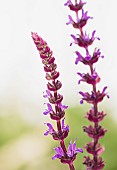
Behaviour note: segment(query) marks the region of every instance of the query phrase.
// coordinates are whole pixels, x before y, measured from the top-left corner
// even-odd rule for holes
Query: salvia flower
[[[70,15],[68,15],[69,21],[65,24],[69,25],[70,23],[74,28],[78,29],[82,29],[82,26],[83,28],[86,24],[88,20],[88,19],[92,19],[93,18],[87,15],[88,12],[86,11],[85,13],[83,9],[82,8],[82,18],[81,19],[77,19],[76,23]]]
[[[89,54],[88,54],[84,57],[80,54],[81,53],[77,51],[75,52],[77,56],[75,63],[76,64],[78,64],[80,62],[84,63],[83,64],[91,66],[92,65],[97,62],[100,57],[103,58],[105,57],[102,55],[101,54],[100,49],[95,48],[95,49],[92,56]]]
[[[46,91],[43,95],[44,98],[48,98],[52,95],[51,94],[49,90],[46,90]]]
[[[57,152],[56,153],[52,158],[52,160],[54,160],[58,158],[60,159],[60,158],[64,157],[64,153],[63,149],[59,146],[56,148],[53,149]]]
[[[82,152],[84,151],[80,148],[76,148],[76,142],[72,143],[72,142],[71,140],[68,148],[67,155],[70,157],[72,157],[79,152],[83,153]]]
[[[69,107],[65,105],[62,105],[62,103],[59,103],[58,105],[60,109],[61,107],[62,112],[63,111]]]
[[[50,134],[52,135],[54,132],[55,134],[55,131],[53,127],[50,123],[45,123],[48,127],[49,128],[44,134],[46,137],[49,133]]]
[[[70,25],[68,24],[76,25],[78,23],[75,23],[75,22],[71,16],[69,15],[68,14],[69,21],[65,24]]]
[[[94,108],[93,108],[89,110],[89,113],[88,111],[86,116],[85,116],[89,121],[97,123],[103,120],[106,115],[104,112],[104,111],[99,112],[98,110],[98,115],[95,115]]]
[[[99,144],[99,139],[105,135],[106,130],[101,126],[99,124],[104,118],[107,115],[102,110],[101,113],[98,109],[98,104],[103,101],[105,95],[108,99],[110,97],[109,96],[106,92],[107,86],[104,87],[102,91],[101,91],[97,89],[97,85],[101,80],[101,79],[94,67],[94,66],[98,61],[100,57],[104,59],[104,57],[101,53],[99,48],[95,48],[93,53],[91,55],[90,49],[89,49],[95,40],[95,39],[100,40],[100,38],[95,36],[96,30],[93,31],[91,37],[86,31],[85,26],[87,25],[87,21],[93,17],[88,16],[88,11],[83,10],[83,7],[85,3],[78,9],[76,7],[77,5],[80,6],[79,4],[82,4],[82,0],[79,0],[79,3],[77,3],[77,0],[75,0],[75,5],[69,0],[68,0],[66,4],[65,5],[69,7],[69,9],[75,12],[76,17],[76,21],[70,14],[69,16],[69,20],[67,24],[67,25],[71,24],[73,27],[79,31],[76,35],[72,34],[71,35],[73,42],[69,45],[76,44],[79,48],[80,46],[79,51],[75,50],[76,58],[75,63],[76,65],[80,63],[89,66],[89,70],[88,73],[79,73],[81,72],[76,73],[80,76],[80,80],[79,78],[78,83],[79,85],[82,81],[88,84],[92,87],[91,93],[87,92],[80,91],[79,94],[83,97],[80,101],[81,104],[85,101],[93,106],[91,106],[92,108],[87,113],[85,117],[86,118],[91,122],[94,124],[87,126],[83,126],[84,133],[85,132],[86,132],[88,136],[92,138],[92,141],[86,144],[85,148],[88,153],[93,155],[91,159],[90,156],[85,156],[84,159],[83,164],[87,165],[86,166],[86,170],[102,170],[104,167],[104,162],[100,156],[99,158],[99,154],[100,154],[104,151],[104,147]],[[80,51],[81,47],[83,51],[84,50],[85,54],[81,55]]]
[[[48,109],[45,109],[47,110],[42,113],[45,115],[49,114],[53,112],[52,106],[48,103],[47,104]]]
[[[75,5],[70,1],[72,0],[67,0],[67,1],[64,5],[69,7],[70,9],[71,10],[77,13],[77,12],[83,8],[84,4],[87,4],[84,2],[83,4],[82,0],[79,1],[79,3],[75,3]]]
[[[95,29],[92,33],[92,35],[90,38],[89,36],[85,31],[85,34],[81,35],[80,34],[78,38],[72,34],[71,33],[71,37],[73,38],[75,44],[76,44],[81,47],[86,48],[91,45],[94,41],[96,39],[100,40],[100,38],[98,37],[93,36],[95,35],[96,30]],[[72,43],[71,44],[72,46]]]
[[[72,141],[70,141],[70,143],[68,147],[67,153],[65,155],[61,147],[60,146],[54,149],[56,152],[56,153],[52,158],[53,160],[59,158],[60,159],[62,163],[68,164],[74,161],[76,157],[76,156],[79,152],[82,153],[83,153],[83,150],[80,148],[76,148],[76,142],[72,143]]]
[[[78,81],[78,83],[79,85],[81,81],[85,82],[89,84],[93,84],[92,85],[97,83],[100,82],[100,78],[96,72],[94,72],[91,76],[89,73],[85,74],[85,73],[82,74],[78,72],[77,74],[82,78]]]
[[[84,132],[86,132],[87,133],[89,137],[96,139],[102,138],[104,136],[105,132],[106,132],[108,131],[103,128],[101,127],[103,126],[99,126],[95,129],[96,128],[91,125],[87,126],[89,127],[84,126],[83,128]]]
[[[44,123],[48,126],[48,130],[43,134],[46,136],[49,134],[52,135],[53,139],[56,140],[64,140],[68,135],[69,131],[69,127],[67,124],[65,127],[64,120],[63,118],[62,122],[62,126],[61,131],[55,131],[53,127],[50,123]]]
[[[94,148],[94,143],[92,142],[88,142],[90,143],[87,143],[85,147],[88,153],[96,155],[102,154],[104,151],[104,146],[100,146],[102,145],[98,143],[97,142],[95,150]]]
[[[84,159],[83,164],[85,164],[87,168],[86,170],[95,170],[93,169],[98,170],[102,170],[104,167],[104,162],[101,157],[98,157],[97,159],[97,163],[95,166],[95,161],[90,158],[89,156],[85,156]]]
[[[63,95],[59,94],[58,90],[62,87],[62,83],[58,80],[60,74],[57,70],[57,65],[55,62],[55,58],[53,57],[53,53],[46,42],[36,33],[32,33],[32,37],[35,44],[42,60],[43,67],[46,75],[45,77],[48,82],[47,83],[47,89],[45,93],[43,95],[44,98],[48,99],[48,102],[45,104],[47,105],[47,109],[42,113],[45,115],[49,115],[52,121],[53,119],[56,123],[56,128],[50,123],[44,123],[46,124],[48,128],[44,134],[45,136],[50,135],[51,135],[53,139],[59,141],[60,145],[59,147],[55,148],[56,154],[54,155],[52,159],[55,160],[53,159],[59,158],[60,159],[62,163],[67,163],[69,166],[70,170],[75,170],[73,163],[73,162],[76,158],[77,153],[79,152],[83,152],[82,149],[76,148],[76,145],[77,144],[73,143],[71,141],[67,151],[66,146],[64,141],[67,136],[68,136],[69,130],[69,126],[64,124],[66,123],[64,122],[65,118],[65,109],[67,109],[69,107],[63,104]],[[66,3],[71,3],[71,1],[70,1]]]
[[[80,103],[81,103],[82,105],[83,101],[88,101],[86,102],[92,104],[101,102],[104,98],[106,95],[108,99],[109,97],[110,96],[106,93],[105,92],[107,88],[108,87],[104,87],[101,93],[99,89],[96,93],[96,94],[92,91],[90,95],[88,92],[81,92],[80,90],[79,94],[81,94],[83,98],[82,99]]]
[[[82,15],[81,20],[84,20],[85,22],[89,19],[93,19],[94,18],[87,15],[88,13],[88,11],[84,12],[84,9],[82,9]]]

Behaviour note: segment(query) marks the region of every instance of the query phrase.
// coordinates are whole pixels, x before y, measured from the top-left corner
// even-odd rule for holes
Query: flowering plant
[[[80,105],[85,101],[91,105],[91,109],[87,112],[85,117],[89,120],[92,124],[88,126],[83,126],[83,131],[87,133],[87,134],[92,140],[84,146],[87,153],[93,156],[84,156],[83,163],[86,167],[86,170],[102,170],[104,167],[104,162],[99,155],[104,151],[104,147],[99,143],[99,139],[103,137],[106,131],[100,124],[106,115],[103,111],[99,111],[98,105],[103,100],[105,96],[109,97],[106,91],[107,87],[106,85],[101,91],[97,89],[97,83],[99,83],[101,79],[96,70],[97,69],[93,66],[98,62],[99,58],[105,58],[101,53],[99,48],[95,48],[93,52],[89,49],[95,40],[100,40],[100,38],[95,36],[96,30],[93,31],[90,37],[84,29],[89,19],[92,19],[92,17],[88,16],[88,11],[85,11],[83,8],[86,3],[81,0],[78,2],[75,0],[75,4],[70,0],[68,0],[64,5],[68,7],[71,11],[75,12],[76,17],[75,21],[70,15],[68,16],[69,20],[67,23],[67,25],[71,24],[73,27],[79,31],[77,36],[72,34],[71,35],[73,41],[70,45],[74,44],[78,46],[79,50],[75,52],[76,56],[75,63],[76,65],[80,63],[84,64],[85,66],[89,67],[89,73],[77,73],[80,78],[78,81],[78,85],[82,82],[89,84],[92,88],[91,92],[86,92],[80,91],[79,93],[81,96]],[[70,170],[75,170],[74,162],[78,153],[83,153],[83,148],[76,148],[76,141],[72,142],[71,140],[67,149],[65,142],[65,138],[67,138],[69,131],[69,126],[65,124],[65,110],[69,107],[63,104],[63,95],[59,94],[59,90],[62,86],[61,80],[58,80],[60,74],[57,70],[57,65],[53,56],[53,52],[45,41],[36,33],[32,32],[32,38],[36,46],[42,60],[42,64],[44,65],[44,70],[46,75],[47,83],[47,88],[46,92],[43,97],[48,99],[47,108],[43,113],[45,115],[49,115],[51,120],[56,121],[56,130],[51,123],[46,123],[48,130],[43,134],[46,136],[50,134],[54,140],[59,141],[60,145],[54,149],[56,153],[52,158],[54,161],[57,157],[61,162],[61,163],[68,164]],[[79,51],[81,47],[85,51],[85,55],[82,55],[80,51]]]

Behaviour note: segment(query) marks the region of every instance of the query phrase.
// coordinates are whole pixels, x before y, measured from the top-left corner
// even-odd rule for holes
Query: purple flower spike
[[[69,126],[64,124],[65,115],[65,111],[63,111],[69,107],[67,106],[62,104],[63,96],[57,91],[62,87],[62,83],[57,79],[59,76],[60,75],[58,71],[56,71],[57,67],[57,65],[55,62],[55,58],[53,57],[53,53],[47,43],[36,33],[32,33],[32,38],[36,46],[41,58],[45,73],[46,73],[45,78],[46,78],[48,82],[47,85],[47,89],[43,96],[43,97],[48,99],[47,108],[43,113],[45,115],[49,115],[51,119],[51,120],[55,120],[57,129],[55,131],[51,123],[44,123],[46,124],[48,128],[46,132],[43,134],[46,136],[50,134],[53,138],[53,139],[58,141],[59,143],[60,141],[60,146],[54,149],[56,152],[56,153],[52,158],[53,160],[57,158],[59,158],[60,159],[62,163],[68,164],[75,170],[74,168],[73,161],[75,160],[76,156],[76,151],[72,158],[70,157],[68,157],[66,147],[64,140],[68,135],[69,131]],[[69,0],[66,5],[68,5],[72,4],[70,0]],[[73,22],[73,20],[69,15],[70,22]]]
[[[47,104],[48,109],[45,109],[47,110],[42,113],[45,115],[49,114],[53,112],[52,106],[48,103]]]
[[[80,80],[78,80],[78,85],[82,81],[88,84],[92,87],[91,92],[84,92],[80,91],[79,93],[82,97],[81,96],[80,104],[83,104],[84,101],[92,105],[92,109],[90,109],[87,113],[85,117],[86,118],[91,122],[93,122],[93,125],[89,125],[88,127],[84,126],[83,129],[88,135],[88,136],[92,138],[93,140],[87,144],[85,148],[88,153],[93,155],[90,159],[90,156],[85,156],[84,159],[83,164],[87,165],[86,166],[86,170],[102,170],[104,167],[104,162],[100,156],[99,158],[99,154],[100,154],[104,151],[104,147],[99,144],[99,139],[105,135],[106,131],[103,127],[99,125],[100,121],[102,121],[106,115],[104,111],[100,112],[98,107],[98,103],[103,101],[105,95],[108,99],[110,97],[109,96],[106,92],[107,87],[104,87],[102,91],[98,90],[97,85],[97,83],[99,83],[101,79],[98,74],[95,70],[94,64],[97,62],[100,57],[104,58],[103,54],[102,56],[100,50],[101,49],[95,48],[93,54],[91,54],[89,47],[91,46],[96,39],[100,41],[100,38],[95,36],[96,30],[92,31],[91,35],[87,34],[85,26],[86,25],[88,20],[93,18],[88,15],[88,11],[84,11],[83,6],[85,3],[82,2],[82,0],[75,0],[75,4],[72,3],[71,0],[67,0],[67,2],[65,5],[69,7],[71,11],[74,11],[76,16],[76,20],[69,15],[69,20],[67,23],[67,25],[71,24],[73,27],[79,31],[77,35],[73,34],[71,34],[73,41],[70,45],[70,46],[74,43],[79,49],[78,48],[79,51],[75,51],[76,55],[75,63],[76,65],[80,63],[80,62],[88,66],[90,71],[87,73],[82,73],[78,72],[77,74],[80,76]],[[76,148],[76,144],[71,142],[68,148],[67,155],[71,158],[72,162],[75,160],[75,154],[77,154],[78,150]],[[80,48],[81,49],[84,50],[85,54],[80,53]],[[82,149],[78,151],[83,152],[82,151]]]
[[[82,152],[84,151],[80,148],[76,148],[76,143],[75,141],[72,145],[72,141],[70,141],[70,145],[69,143],[67,154],[69,157],[73,157],[73,156],[78,154],[78,152],[84,153]]]

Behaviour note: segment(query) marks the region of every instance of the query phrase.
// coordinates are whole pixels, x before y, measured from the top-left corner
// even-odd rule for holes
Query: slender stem
[[[60,140],[60,144],[63,150],[65,155],[68,155],[66,154],[67,152],[66,147],[63,139],[61,142]]]
[[[57,128],[60,133],[61,130],[61,122],[59,121],[57,121]]]
[[[97,101],[96,103],[95,101],[94,106],[94,113],[95,117],[97,117],[98,111]],[[93,159],[95,163],[96,166],[97,164],[97,162],[98,156],[99,155],[95,154],[93,155]],[[95,150],[96,150],[96,146],[98,142],[98,138],[94,138],[94,147],[93,145],[94,149]],[[96,86],[94,83],[93,87],[93,91],[96,96]],[[94,122],[94,127],[97,131],[98,123],[98,122]],[[93,67],[91,64],[90,69],[92,75],[93,73]]]
[[[76,12],[76,17],[77,23],[79,19],[78,12]]]
[[[69,166],[70,170],[75,170],[73,163],[69,164]]]

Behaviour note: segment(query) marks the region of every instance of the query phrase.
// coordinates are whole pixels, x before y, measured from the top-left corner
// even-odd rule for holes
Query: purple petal
[[[92,58],[90,57],[92,56],[88,55],[84,58],[88,61]]]
[[[65,105],[63,105],[61,104],[63,103],[59,103],[58,105],[62,110],[63,111],[69,107]]]
[[[50,95],[51,94],[49,90],[46,90],[46,92],[43,96],[44,98],[48,98]]]
[[[78,57],[77,57],[75,61],[76,66],[77,65],[79,61],[80,61]]]
[[[60,158],[60,155],[57,154],[53,156],[52,159],[53,160],[58,159],[56,158]]]
[[[74,156],[73,155],[72,142],[71,140],[70,143],[68,147],[67,155],[70,157]]]
[[[77,39],[72,33],[71,36],[74,40],[74,43],[77,43]]]
[[[45,124],[49,127],[48,128],[53,130],[53,126],[49,123],[47,123]]]
[[[96,31],[95,29],[92,33],[92,39],[94,39],[94,36]]]
[[[84,57],[77,51],[75,52],[78,57],[80,58]]]
[[[107,86],[105,86],[102,91],[103,95],[104,94],[106,90],[107,88]],[[108,98],[109,98],[111,97],[107,94],[105,94],[107,97]]]
[[[44,136],[47,136],[49,133],[47,130],[44,134]]]
[[[101,39],[99,37],[95,37],[99,40]]]
[[[52,111],[52,107],[48,102],[47,104],[48,110],[51,111]]]
[[[68,14],[69,21],[65,24],[70,25],[68,24],[73,24],[74,22],[73,18],[69,15]]]
[[[80,100],[80,104],[83,104],[84,101],[82,100],[84,99]]]
[[[73,43],[70,43],[70,45],[71,47]]]
[[[72,4],[71,0],[69,0],[63,5],[68,6]]]
[[[67,131],[69,130],[69,126],[67,126],[69,125],[65,126],[64,121],[66,119],[63,119],[62,122],[62,130]]]
[[[72,33],[71,36],[75,41],[76,39],[76,38]]]
[[[80,94],[84,97],[85,97],[85,93],[81,91],[78,93]]]
[[[47,110],[42,113],[45,115],[46,115],[50,113],[51,112]]]
[[[102,91],[102,93],[106,93],[105,92],[107,88],[107,86],[105,86]]]
[[[83,78],[83,74],[79,72],[76,73]]]
[[[75,151],[76,149],[76,145],[75,141],[72,145],[72,150]]]
[[[48,109],[45,109],[47,110],[42,113],[45,115],[46,115],[52,112],[53,110],[52,111],[52,107],[48,102],[47,105]]]
[[[95,38],[94,39],[94,35],[96,31],[95,29],[92,33],[92,37],[93,41]],[[99,41],[101,39],[98,37],[96,37]]]
[[[45,123],[48,127],[49,128],[44,134],[46,137],[48,134],[52,134],[54,130],[52,125],[49,123]]]
[[[88,20],[89,18],[92,19],[94,18],[87,15],[88,13],[88,11],[84,12],[83,8],[82,11],[82,19]]]
[[[65,119],[65,117],[62,121],[62,130],[65,126],[64,121]]]
[[[83,56],[77,51],[75,52],[78,57],[76,58],[75,63],[76,64],[78,64],[78,62],[83,60]]]
[[[56,148],[53,149],[57,152],[56,153],[52,158],[52,160],[55,160],[56,158],[60,158],[65,155],[64,154],[64,153],[61,147],[60,146]]]
[[[78,148],[77,151],[83,153],[83,152],[82,148]]]

